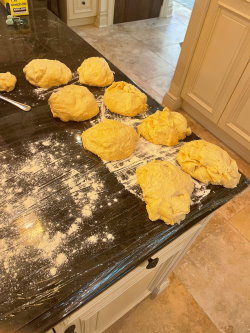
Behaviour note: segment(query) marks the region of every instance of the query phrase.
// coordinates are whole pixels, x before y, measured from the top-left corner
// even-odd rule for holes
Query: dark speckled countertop
[[[144,203],[140,198],[140,189],[133,183],[134,167],[144,161],[159,157],[172,160],[180,147],[151,149],[147,144],[141,146],[142,152],[136,153],[132,162],[110,163],[104,164],[100,159],[89,152],[83,150],[80,136],[82,131],[100,120],[103,112],[93,120],[80,123],[64,123],[52,117],[47,102],[50,92],[33,87],[25,80],[22,69],[33,58],[44,58],[57,59],[69,66],[74,74],[72,83],[77,83],[76,69],[86,57],[101,55],[46,9],[34,9],[29,18],[29,26],[21,28],[5,26],[5,16],[1,7],[0,20],[0,72],[11,71],[18,79],[16,89],[5,95],[32,106],[32,111],[27,114],[0,100],[0,183],[1,187],[0,208],[0,272],[1,276],[0,313],[0,332],[42,332],[56,324],[63,318],[93,298],[164,246],[247,187],[248,181],[243,175],[239,184],[235,189],[226,189],[220,186],[203,186],[197,182],[191,211],[180,225],[168,226],[161,222],[152,222],[148,219]],[[119,69],[110,64],[116,79],[131,82]],[[149,114],[161,106],[148,96]],[[90,88],[96,97],[103,95],[104,89]],[[186,140],[197,139],[194,134]]]

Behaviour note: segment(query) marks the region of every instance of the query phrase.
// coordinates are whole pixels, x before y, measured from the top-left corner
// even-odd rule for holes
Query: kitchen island
[[[5,25],[5,13],[0,11],[0,41],[2,46],[0,52],[0,72],[11,71],[18,79],[15,91],[3,95],[32,106],[32,111],[25,113],[2,101],[0,103],[0,156],[1,166],[0,231],[1,261],[0,332],[43,332],[54,327],[56,332],[65,332],[57,324],[68,316],[72,319],[65,322],[65,329],[73,323],[78,332],[100,332],[147,295],[157,295],[166,285],[166,276],[171,271],[209,219],[210,214],[248,186],[248,180],[243,176],[235,189],[226,189],[220,186],[204,186],[197,181],[190,213],[180,225],[168,226],[161,221],[151,222],[148,218],[139,187],[135,183],[134,173],[136,167],[152,159],[161,158],[174,161],[180,145],[171,148],[154,146],[142,140],[132,160],[115,163],[104,163],[96,156],[82,149],[81,132],[106,117],[114,118],[103,107],[100,97],[104,92],[103,88],[90,88],[101,104],[101,112],[96,118],[80,123],[64,123],[52,117],[47,101],[53,89],[46,90],[33,87],[25,80],[22,69],[31,60],[37,58],[57,59],[66,64],[73,72],[72,83],[77,83],[76,69],[85,58],[101,55],[46,9],[33,9],[26,27],[9,27]],[[110,63],[111,68],[115,73],[115,80],[132,81]],[[162,107],[148,96],[149,114]],[[197,139],[197,135],[193,134],[184,141]],[[125,117],[115,118],[128,122]],[[137,117],[131,124],[143,118]]]

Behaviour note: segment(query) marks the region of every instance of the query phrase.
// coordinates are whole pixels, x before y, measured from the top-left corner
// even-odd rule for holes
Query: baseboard
[[[183,100],[182,106],[181,108],[186,112],[189,114],[196,120],[213,134],[237,154],[247,161],[249,164],[250,162],[250,157],[248,149],[243,146],[238,142],[227,134],[225,131],[218,127],[218,125],[214,123],[203,115],[197,110],[187,102]]]
[[[162,104],[165,106],[166,106],[172,110],[176,110],[180,108],[182,104],[182,99],[181,97],[177,97],[172,94],[169,92],[167,92],[164,97],[163,100]]]
[[[97,17],[93,16],[92,17],[88,17],[73,19],[68,19],[67,21],[67,25],[71,27],[76,26],[83,25],[87,25],[94,24],[95,22],[95,18]]]

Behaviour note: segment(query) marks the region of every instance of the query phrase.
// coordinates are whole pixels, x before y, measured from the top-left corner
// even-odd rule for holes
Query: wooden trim
[[[107,24],[108,26],[113,25],[114,16],[114,12],[115,0],[108,0],[108,13]]]
[[[182,104],[182,99],[179,95],[179,97],[177,97],[170,93],[172,92],[169,92],[165,94],[163,101],[163,105],[168,107],[172,110],[176,110],[180,108]]]
[[[176,68],[169,90],[165,95],[163,99],[163,105],[168,106],[173,109],[176,109],[180,107],[179,103],[173,104],[174,108],[172,108],[171,104],[171,100],[181,101],[181,94],[184,84],[195,50],[197,43],[199,39],[200,35],[211,0],[196,0],[190,19],[185,38],[183,43],[182,48]]]
[[[159,17],[171,17],[173,9],[173,0],[164,0],[161,8],[160,15]]]

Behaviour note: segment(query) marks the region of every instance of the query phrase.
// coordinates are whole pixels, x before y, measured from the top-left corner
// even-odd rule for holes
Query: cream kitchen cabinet
[[[167,277],[173,270],[199,234],[208,222],[211,217],[211,215],[204,219],[153,255],[150,259],[141,264],[114,284],[101,294],[75,312],[53,327],[53,332],[58,333],[101,333],[136,305],[149,295],[153,298],[155,297],[168,286],[168,282]]]
[[[97,14],[97,12],[98,0],[62,0],[64,1],[60,1],[60,11],[63,21],[69,25],[70,26],[74,26],[86,24],[93,24],[95,21]]]
[[[218,124],[220,128],[221,128],[233,138],[247,148],[250,155],[250,61],[248,64],[239,82],[222,115],[220,119]]]
[[[250,54],[250,2],[246,0],[196,0],[196,1],[175,73],[169,91],[165,96],[164,103],[171,108],[182,108],[223,141],[227,144],[244,158],[250,161],[249,140],[250,114],[246,111],[249,104],[246,95],[250,91],[246,89],[249,72],[248,65]],[[199,26],[199,32],[195,27]]]

